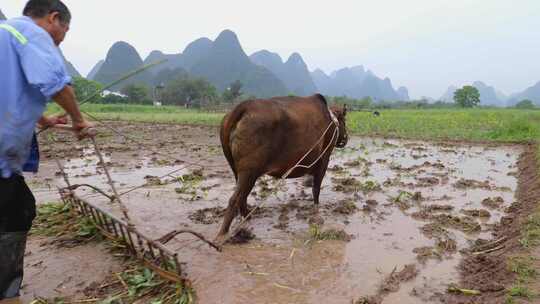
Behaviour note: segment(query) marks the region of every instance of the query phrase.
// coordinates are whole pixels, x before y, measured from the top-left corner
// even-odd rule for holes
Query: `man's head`
[[[71,18],[71,14],[66,5],[59,0],[29,0],[26,5],[23,11],[23,15],[30,17],[41,27],[49,33],[53,39],[56,45],[60,45],[69,29]]]

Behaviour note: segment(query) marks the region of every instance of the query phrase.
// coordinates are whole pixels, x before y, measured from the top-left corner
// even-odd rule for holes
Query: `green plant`
[[[325,230],[323,231],[321,226],[315,224],[311,224],[309,228],[309,235],[310,239],[315,241],[334,240],[349,241],[352,237],[344,231],[344,230],[332,229]]]

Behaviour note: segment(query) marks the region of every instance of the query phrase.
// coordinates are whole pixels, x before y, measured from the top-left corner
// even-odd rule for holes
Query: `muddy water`
[[[382,281],[395,268],[399,269],[408,264],[415,264],[420,272],[414,280],[402,284],[400,290],[386,296],[383,303],[437,303],[435,293],[444,292],[448,284],[459,280],[456,268],[461,256],[459,250],[468,247],[468,242],[480,238],[489,238],[491,226],[504,215],[504,209],[513,202],[517,181],[514,174],[521,148],[506,146],[501,147],[436,145],[419,142],[357,138],[351,138],[347,149],[335,151],[323,185],[319,214],[324,221],[323,229],[332,228],[343,229],[354,237],[351,241],[310,241],[308,235],[308,220],[313,217],[311,189],[304,186],[302,179],[290,180],[284,185],[265,178],[266,183],[258,183],[248,201],[250,205],[265,204],[249,225],[257,238],[246,244],[226,246],[223,253],[218,253],[187,236],[179,236],[166,246],[178,251],[189,278],[193,281],[201,303],[348,303],[363,296],[376,294]],[[137,157],[125,152],[109,154],[106,161],[111,163],[113,178],[123,191],[151,180],[151,185],[130,193],[124,199],[137,226],[150,236],[158,238],[174,229],[189,227],[213,238],[219,227],[222,218],[208,212],[197,218],[193,216],[196,210],[225,206],[234,188],[234,180],[223,159],[213,146],[205,155],[209,160],[201,181],[181,182],[170,176],[157,180],[151,177],[161,176],[173,170],[181,170],[174,175],[188,177],[193,168],[184,168],[184,164],[162,164],[147,153]],[[464,217],[462,209],[483,209],[489,212],[490,218],[471,218],[473,223],[481,224],[481,231],[466,232],[459,228],[445,226],[446,237],[456,242],[458,248],[424,260],[418,260],[414,248],[434,246],[437,238],[423,233],[420,228],[435,221],[430,217],[424,218],[414,215],[432,205],[450,205],[454,210],[430,210],[429,215],[447,214],[456,217]],[[88,183],[107,189],[106,180],[102,170],[96,167],[97,160],[91,149],[85,149],[82,158],[73,159],[65,166],[74,183]],[[118,214],[118,209],[91,191],[81,188],[78,193]],[[344,200],[352,201],[360,210],[351,214],[334,213],[335,205]],[[363,184],[369,181],[381,187],[356,186],[351,189],[344,187],[343,180],[352,178]],[[500,203],[488,208],[481,201],[490,197]],[[43,199],[48,198],[47,188],[36,182],[35,188],[43,191]],[[185,152],[169,146],[168,153],[181,155]],[[410,199],[418,191],[420,199]],[[212,144],[217,145],[217,139],[212,138]],[[58,177],[53,183],[62,184]]]

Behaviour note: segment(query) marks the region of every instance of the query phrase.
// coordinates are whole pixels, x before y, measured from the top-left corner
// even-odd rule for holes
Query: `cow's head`
[[[331,110],[336,117],[338,121],[339,127],[339,135],[337,140],[336,147],[341,148],[345,147],[348,142],[348,135],[346,125],[346,117],[347,109],[346,105],[340,106],[341,105],[336,105],[331,107]]]

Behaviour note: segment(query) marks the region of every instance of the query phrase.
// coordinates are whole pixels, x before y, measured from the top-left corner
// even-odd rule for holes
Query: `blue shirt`
[[[25,171],[37,171],[38,160],[36,159],[37,145],[34,134],[36,123],[43,114],[47,101],[72,81],[66,69],[59,50],[49,34],[28,17],[21,17],[8,20],[5,23],[11,30],[0,27],[0,173],[2,178],[8,178],[13,174],[21,174],[24,166]]]

